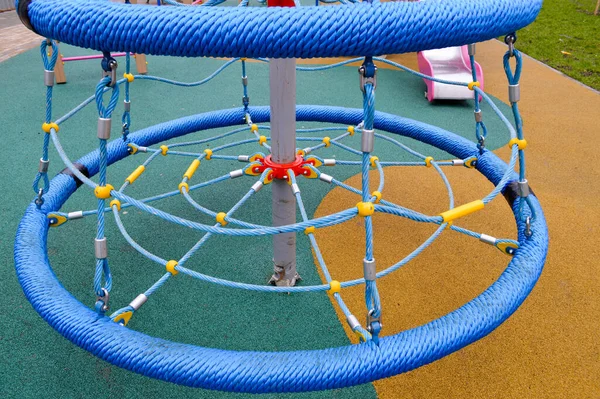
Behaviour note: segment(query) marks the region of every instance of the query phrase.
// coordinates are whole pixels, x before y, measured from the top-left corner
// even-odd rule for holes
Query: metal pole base
[[[270,283],[279,286],[294,286],[300,278],[296,270],[296,232],[273,235],[273,251],[274,273],[269,282]],[[290,185],[284,180],[275,179],[271,184],[272,188],[272,198],[273,226],[279,226],[296,223],[296,201]]]

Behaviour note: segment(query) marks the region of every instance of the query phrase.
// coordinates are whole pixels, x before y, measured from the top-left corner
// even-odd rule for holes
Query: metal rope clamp
[[[373,323],[379,323],[379,329],[383,328],[383,325],[381,321],[382,319],[381,315],[378,317],[374,317],[373,314],[375,310],[376,309],[372,309],[368,312],[366,321],[367,329],[370,333],[373,333],[374,331]]]
[[[478,140],[478,147],[481,153],[482,152],[483,152],[485,148],[485,137],[482,135]]]
[[[377,84],[376,72],[377,74],[377,68],[372,61],[372,57],[366,57],[364,63],[359,67],[358,71],[360,78],[359,83],[361,91],[365,94],[365,85],[370,83],[375,91]]]
[[[103,77],[110,76],[111,80],[107,86],[112,87],[116,86],[117,78],[117,70],[118,64],[116,60],[109,54],[111,53],[105,53],[101,63],[103,70]]]
[[[514,56],[514,49],[515,49],[514,45],[517,39],[516,34],[514,33],[510,33],[512,34],[506,35],[504,40],[505,42],[508,46],[509,56],[512,57]]]
[[[97,302],[102,302],[103,304],[100,308],[101,312],[105,312],[110,309],[109,308],[109,293],[107,289],[105,288],[101,288],[101,290],[103,294],[103,296],[97,296]]]
[[[533,233],[531,229],[531,218],[529,215],[526,219],[525,225],[525,229],[524,233],[527,238],[531,237]]]
[[[43,188],[39,188],[37,197],[34,202],[39,209],[43,204],[44,202],[43,196],[44,190]]]

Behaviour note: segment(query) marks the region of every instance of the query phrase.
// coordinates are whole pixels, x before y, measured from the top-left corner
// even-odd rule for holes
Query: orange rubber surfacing
[[[489,336],[441,360],[408,373],[373,383],[380,398],[600,398],[600,344],[598,328],[600,313],[600,167],[596,161],[600,145],[598,130],[600,94],[527,57],[524,57],[520,106],[527,142],[527,177],[544,210],[549,228],[550,248],[544,272],[532,293],[517,312]],[[418,257],[396,272],[377,281],[382,299],[383,335],[389,335],[426,323],[459,307],[487,288],[503,271],[511,259],[495,248],[458,233],[447,230]],[[425,168],[387,167],[385,171],[386,181],[383,198],[428,214],[437,214],[447,210],[448,202],[445,188],[435,171]],[[364,231],[362,218],[317,231],[317,239],[333,278],[340,281],[361,276],[364,253]],[[409,221],[393,216],[376,214],[374,218],[375,255],[378,271],[400,260],[433,233],[434,226]],[[478,212],[456,221],[456,225],[501,238],[515,238],[516,230],[513,216],[505,200],[500,197]],[[491,41],[478,45],[476,58],[484,68],[487,92],[507,102],[508,92],[502,62],[506,46],[499,42]],[[478,199],[492,190],[491,184],[476,171],[458,167],[444,167],[455,193],[457,205]],[[315,216],[321,216],[354,204],[360,198],[337,187],[324,198]],[[342,290],[341,294],[353,313],[365,323],[364,285]],[[414,54],[388,57],[410,67],[417,66]],[[349,338],[356,343],[355,337],[347,327],[343,315],[337,312]],[[354,176],[345,183],[360,188],[360,176]],[[495,152],[506,160],[510,154],[506,147]],[[371,175],[372,190],[379,179],[375,170]],[[495,117],[489,113],[483,119]]]

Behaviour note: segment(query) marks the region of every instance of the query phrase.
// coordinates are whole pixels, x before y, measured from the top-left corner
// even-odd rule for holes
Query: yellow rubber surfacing
[[[493,333],[474,344],[441,360],[406,374],[374,383],[380,398],[577,398],[600,397],[600,331],[600,253],[598,249],[600,217],[600,168],[595,160],[600,146],[597,124],[600,107],[600,94],[533,60],[524,56],[520,108],[524,121],[528,179],[545,212],[550,234],[550,249],[544,271],[536,287],[520,309]],[[382,299],[384,335],[389,335],[426,323],[459,307],[479,294],[497,279],[511,259],[495,248],[455,232],[447,231],[424,253],[392,275],[379,280],[378,285]],[[438,214],[448,208],[447,194],[437,173],[433,169],[388,167],[383,198],[428,214]],[[361,276],[364,251],[364,230],[360,218],[347,223],[317,231],[318,242],[333,277],[339,281]],[[374,218],[375,254],[378,271],[394,264],[420,245],[433,231],[433,226],[407,221],[397,217],[377,214]],[[458,225],[497,237],[515,238],[516,230],[511,210],[501,197],[482,210],[457,221]],[[507,102],[508,92],[502,62],[505,46],[499,42],[491,41],[478,45],[477,61],[484,67],[486,92]],[[493,188],[477,171],[456,167],[444,169],[454,189],[457,205],[481,198]],[[354,204],[359,198],[342,189],[334,189],[325,197],[315,216],[321,216]],[[364,323],[364,286],[341,290],[343,297],[352,312]],[[414,54],[391,58],[410,67],[416,67]],[[349,338],[356,343],[355,337],[346,326],[343,315],[337,312]],[[355,176],[345,182],[360,188],[360,176]],[[504,159],[508,159],[509,151],[505,147],[495,152]],[[375,170],[370,181],[379,181]]]

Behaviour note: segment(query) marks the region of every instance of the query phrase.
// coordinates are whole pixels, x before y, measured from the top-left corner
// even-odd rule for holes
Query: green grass
[[[518,32],[518,40],[516,47],[529,55],[579,81],[595,89],[600,91],[600,15],[594,17],[593,13],[597,0],[545,0],[542,10],[534,23]]]

